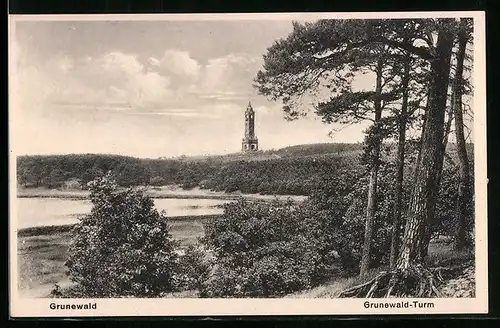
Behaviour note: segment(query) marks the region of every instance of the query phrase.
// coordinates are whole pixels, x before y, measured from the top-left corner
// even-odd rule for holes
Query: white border
[[[482,16],[484,21],[484,12],[480,11],[444,11],[424,12],[366,12],[318,13],[303,13],[299,12],[293,13],[232,13],[194,14],[187,14],[183,13],[175,14],[104,14],[88,15],[84,14],[66,15],[9,15],[17,21],[184,21],[188,20],[205,21],[217,21],[226,20],[230,21],[239,20],[314,20],[323,18],[336,19],[359,19],[382,18],[392,19],[403,18],[430,18],[447,17],[451,18],[470,17],[477,17]]]
[[[488,313],[487,218],[486,135],[486,106],[485,13],[481,11],[463,11],[459,12],[398,12],[376,13],[315,13],[231,14],[169,14],[123,15],[9,15],[9,45],[15,37],[15,22],[38,21],[133,21],[204,20],[315,20],[321,18],[343,19],[352,18],[364,19],[371,18],[399,18],[474,17],[474,73],[473,78],[475,87],[474,108],[474,130],[476,237],[476,297],[467,299],[419,299],[420,302],[434,302],[434,308],[397,308],[368,309],[364,307],[365,299],[99,299],[95,300],[43,299],[32,299],[20,298],[17,289],[17,264],[16,217],[16,185],[16,165],[15,140],[9,139],[10,171],[9,169],[10,203],[9,231],[10,235],[10,314],[14,317],[123,316],[201,316],[246,315],[358,315],[391,314],[471,314]],[[15,114],[12,109],[16,94],[12,88],[12,80],[15,75],[15,68],[12,62],[12,49],[9,48],[9,101],[9,132],[16,126]],[[60,304],[73,304],[97,303],[97,310],[50,310],[49,305],[53,302]],[[391,303],[401,301],[413,301],[413,299],[389,299]],[[370,302],[384,302],[384,299],[371,299]]]

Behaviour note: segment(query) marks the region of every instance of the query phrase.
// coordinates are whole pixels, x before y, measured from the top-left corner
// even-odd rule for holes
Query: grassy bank
[[[67,258],[68,248],[71,242],[73,225],[65,225],[61,226],[36,227],[19,230],[18,235],[18,251],[19,289],[22,295],[29,297],[44,297],[48,295],[53,285],[57,283],[63,287],[69,285],[70,281],[66,275],[66,268],[64,264]],[[194,243],[200,237],[204,235],[203,221],[216,216],[210,215],[208,216],[176,217],[169,218],[171,229],[171,233],[174,239],[180,242],[182,248]]]
[[[34,297],[44,297],[49,293],[54,283],[58,283],[64,286],[70,283],[65,273],[66,269],[64,264],[71,239],[71,226],[64,226],[64,229],[46,229],[37,231],[31,230],[27,231],[22,235],[18,235],[18,268],[19,272],[18,287],[22,295]]]
[[[376,277],[379,273],[388,269],[388,267],[381,267],[372,269],[366,275],[338,279],[314,288],[288,295],[286,298],[337,298],[341,292],[349,288],[360,285]],[[474,258],[474,253],[470,250],[465,250],[459,252],[452,250],[452,244],[434,241],[429,246],[429,256],[427,260],[429,267],[440,266],[445,267],[465,263],[472,262]],[[440,284],[439,288],[444,297],[461,297],[453,294],[454,290],[450,292],[450,283],[460,289],[464,289],[463,285],[461,286],[455,283],[456,280],[463,280],[459,275]],[[475,290],[466,290],[467,297],[474,297]],[[467,281],[465,289],[475,289]],[[465,292],[463,290],[459,292]]]

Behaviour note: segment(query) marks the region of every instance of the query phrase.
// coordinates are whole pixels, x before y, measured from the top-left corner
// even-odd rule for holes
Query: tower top
[[[250,101],[249,101],[246,111],[247,112],[254,112]]]

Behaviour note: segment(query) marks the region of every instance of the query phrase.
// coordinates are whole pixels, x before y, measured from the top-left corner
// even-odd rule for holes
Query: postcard
[[[440,314],[488,313],[485,12],[305,13],[109,15],[9,15],[10,265],[10,313],[12,317],[205,316]]]

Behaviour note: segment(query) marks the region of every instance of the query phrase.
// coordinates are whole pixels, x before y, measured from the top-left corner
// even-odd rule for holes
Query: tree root
[[[465,269],[473,265],[473,261],[468,261],[464,263],[459,265],[442,267],[434,267],[429,270],[438,278],[439,282],[441,282],[448,279],[456,277],[459,274]]]
[[[440,297],[441,295],[436,284],[443,282],[443,273],[449,274],[450,272],[454,272],[461,269],[457,267],[453,268],[438,268],[430,269],[419,266],[415,266],[403,271],[404,270],[385,271],[380,273],[374,278],[360,285],[352,287],[338,294],[340,298],[353,297],[362,298],[383,297],[387,298],[392,297],[417,297],[421,298]]]

